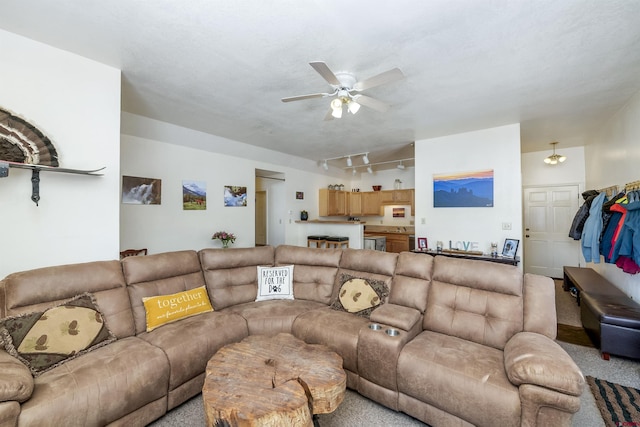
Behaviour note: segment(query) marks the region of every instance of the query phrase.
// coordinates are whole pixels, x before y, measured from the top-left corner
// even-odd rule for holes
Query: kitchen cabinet
[[[365,237],[369,236],[367,235],[384,236],[386,239],[386,251],[389,252],[399,253],[405,251],[410,251],[409,242],[409,234],[405,233],[391,233],[375,232],[373,233],[365,233]]]
[[[349,192],[347,198],[348,198],[349,214],[351,216],[359,216],[363,215],[363,193],[357,192]]]
[[[414,189],[405,189],[403,190],[390,190],[380,191],[381,195],[380,197],[381,203],[386,205],[395,204],[411,204],[413,200]]]
[[[336,190],[324,189],[319,189],[319,216],[345,216],[348,214],[347,210],[347,196],[348,192]]]
[[[370,192],[356,193],[361,194],[362,200],[362,216],[381,216],[383,213],[381,207],[380,197],[380,192],[372,191],[374,192]]]
[[[383,206],[390,205],[411,205],[411,216],[415,216],[415,204],[414,189],[403,189],[401,190],[390,190],[380,191],[380,196],[381,211],[383,211]]]

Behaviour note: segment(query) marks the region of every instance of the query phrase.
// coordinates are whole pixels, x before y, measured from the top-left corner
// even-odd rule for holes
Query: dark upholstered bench
[[[594,343],[600,348],[603,359],[608,360],[610,354],[631,358],[640,359],[640,305],[626,296],[592,295],[585,293],[582,300],[581,311],[581,321],[585,330]]]
[[[577,300],[579,306],[581,302],[580,292],[584,292],[593,295],[627,296],[622,291],[594,270],[590,268],[563,266],[564,275],[563,286],[564,291],[569,291],[571,287],[575,287],[577,291]]]
[[[586,332],[594,343],[600,349],[603,359],[608,360],[610,354],[625,357],[640,359],[640,304],[634,301],[609,281],[590,268],[568,267],[564,266],[564,287],[565,291],[574,286],[578,291],[578,302],[581,307],[581,322]]]

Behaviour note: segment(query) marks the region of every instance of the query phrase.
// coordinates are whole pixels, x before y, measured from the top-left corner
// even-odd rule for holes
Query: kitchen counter
[[[366,225],[364,231],[365,235],[369,234],[369,235],[382,233],[389,234],[393,233],[394,234],[415,235],[415,226],[404,226],[382,225]]]
[[[366,224],[366,222],[362,221],[358,221],[336,220],[309,220],[305,221],[297,220],[294,222],[303,224],[307,223],[308,224]]]

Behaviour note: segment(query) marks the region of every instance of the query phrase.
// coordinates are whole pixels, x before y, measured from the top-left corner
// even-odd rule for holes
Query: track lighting
[[[329,167],[328,166],[327,160],[325,160],[323,164],[323,169],[324,167],[325,171],[328,171]]]
[[[398,169],[403,170],[405,169],[405,165],[404,167],[403,162],[402,159],[399,164],[397,166]]]
[[[373,172],[371,165],[370,164],[367,168],[367,172],[370,174],[374,173]]]
[[[551,144],[553,147],[553,154],[545,158],[544,161],[546,164],[555,165],[563,162],[566,160],[566,156],[562,155],[559,155],[555,153],[555,145],[559,143],[557,142],[552,142]]]
[[[354,177],[357,173],[356,168],[353,168],[352,173],[352,174]]]
[[[368,153],[365,153],[362,157],[363,163],[365,164],[369,164],[369,162]]]
[[[347,166],[349,167],[353,166],[353,163],[350,155],[349,157],[348,155],[347,160]]]

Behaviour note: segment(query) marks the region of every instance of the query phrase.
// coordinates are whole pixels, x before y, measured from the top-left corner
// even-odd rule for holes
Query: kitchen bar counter
[[[295,220],[295,243],[289,243],[299,246],[307,246],[307,236],[314,235],[340,236],[349,238],[349,247],[355,249],[363,249],[363,238],[364,222],[360,221],[336,220],[316,220],[303,221],[299,220]]]

